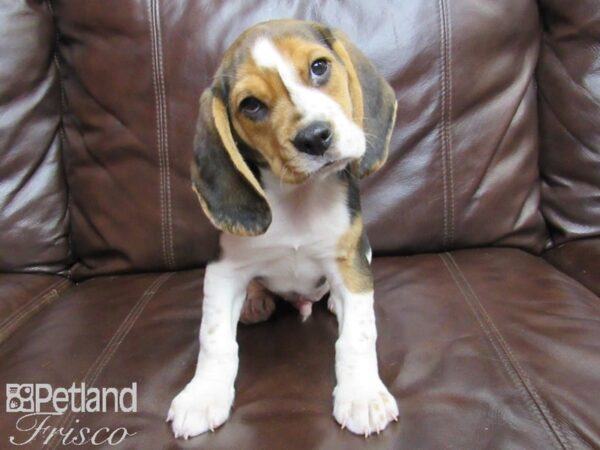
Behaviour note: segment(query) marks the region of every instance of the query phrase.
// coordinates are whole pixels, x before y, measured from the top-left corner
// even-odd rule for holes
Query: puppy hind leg
[[[276,305],[275,303],[276,299],[274,294],[269,291],[262,284],[256,280],[252,280],[249,284],[247,289],[246,296],[239,319],[241,323],[249,325],[265,321],[269,319],[275,310]]]

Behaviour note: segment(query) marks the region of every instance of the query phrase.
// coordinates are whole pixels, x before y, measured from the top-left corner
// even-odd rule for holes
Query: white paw
[[[334,417],[342,427],[347,429],[356,434],[367,436],[375,432],[379,433],[393,420],[398,421],[398,407],[394,398],[380,380],[376,380],[366,383],[339,383],[334,390]]]
[[[171,428],[176,438],[182,437],[186,439],[209,431],[213,431],[227,420],[234,398],[234,388],[229,386],[222,386],[218,383],[205,383],[192,381],[174,398],[168,411],[167,422],[171,422]]]

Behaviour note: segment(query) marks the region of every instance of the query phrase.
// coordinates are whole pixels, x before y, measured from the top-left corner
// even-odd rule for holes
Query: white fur
[[[333,142],[329,150],[322,156],[316,156],[303,154],[299,155],[302,167],[294,167],[300,170],[310,172],[316,171],[326,163],[343,159],[358,159],[364,155],[366,147],[365,133],[344,112],[337,102],[318,88],[306,86],[301,81],[292,63],[286,60],[273,43],[268,38],[258,38],[252,49],[252,57],[258,66],[276,70],[288,92],[292,101],[303,118],[305,126],[315,121],[326,121],[332,125],[334,136]]]
[[[272,222],[266,233],[255,237],[241,237],[223,234],[221,238],[222,257],[235,262],[244,272],[249,271],[252,278],[260,276],[268,289],[281,295],[292,292],[311,297],[320,278],[326,275],[323,265],[325,261],[335,260],[336,249],[339,238],[350,227],[350,219],[346,202],[346,189],[334,174],[324,177],[314,178],[300,185],[291,185],[283,183],[269,171],[262,171],[261,178],[271,206]]]
[[[234,382],[238,367],[236,329],[248,281],[260,276],[269,289],[283,295],[294,292],[307,296],[319,295],[316,285],[322,276],[326,277],[331,288],[331,302],[335,307],[339,323],[340,336],[336,344],[336,369],[337,385],[334,391],[334,416],[339,423],[355,433],[367,435],[381,430],[399,414],[396,403],[381,381],[377,369],[375,318],[373,308],[373,292],[354,294],[346,288],[336,262],[336,247],[341,236],[351,224],[346,202],[346,190],[335,173],[313,178],[301,185],[284,185],[269,172],[262,172],[262,179],[272,210],[273,223],[265,234],[257,237],[241,237],[221,234],[222,258],[209,265],[205,274],[203,313],[200,334],[200,349],[196,373],[185,389],[175,397],[168,414],[175,436],[190,437],[218,427],[227,420],[234,396]]]
[[[377,335],[373,305],[373,292],[360,294],[350,293],[339,278],[332,282],[332,292],[331,297],[338,320],[340,336],[336,343],[336,361],[335,365],[337,382],[334,392],[334,402],[333,415],[339,423],[354,433],[367,436],[372,433],[382,431],[391,420],[397,420],[398,410],[396,402],[381,380],[377,369],[376,341]]]

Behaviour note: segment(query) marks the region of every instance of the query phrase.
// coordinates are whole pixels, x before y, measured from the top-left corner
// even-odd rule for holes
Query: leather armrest
[[[545,252],[543,256],[547,260],[557,268],[580,282],[591,290],[600,297],[600,238],[592,238],[590,239],[574,240],[560,245]]]

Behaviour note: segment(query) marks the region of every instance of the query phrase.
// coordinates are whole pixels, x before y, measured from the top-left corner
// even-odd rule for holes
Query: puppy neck
[[[271,202],[287,201],[291,196],[295,198],[299,201],[308,200],[320,191],[322,192],[329,186],[335,183],[339,176],[335,173],[320,174],[309,177],[306,181],[296,184],[286,183],[279,178],[270,170],[266,168],[260,168],[260,175],[261,183]]]

